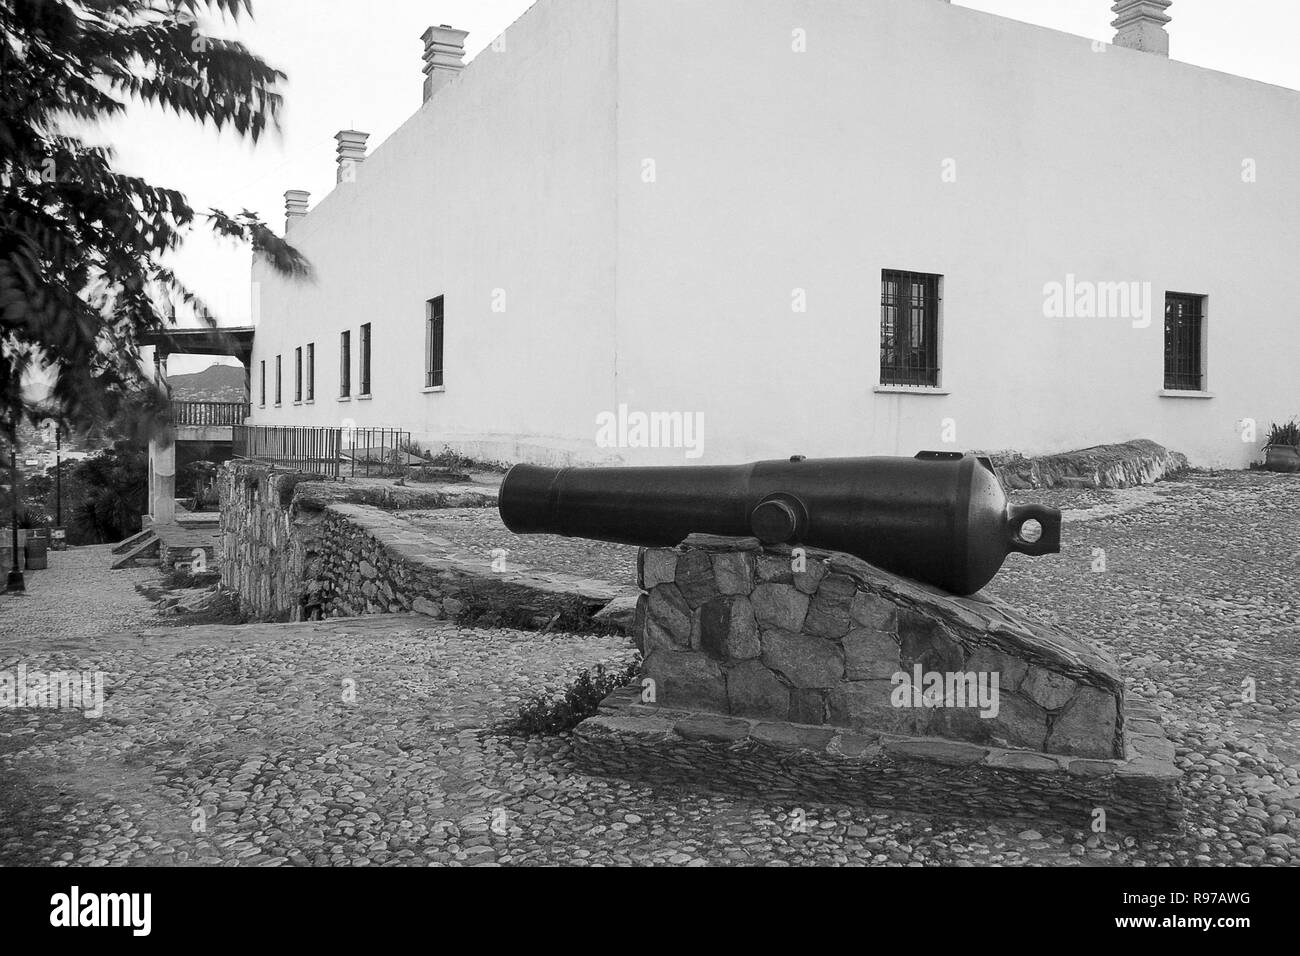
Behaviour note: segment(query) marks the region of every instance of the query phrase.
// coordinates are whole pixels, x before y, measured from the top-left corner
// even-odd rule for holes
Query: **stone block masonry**
[[[220,477],[223,584],[239,593],[242,609],[258,620],[287,620],[413,612],[437,619],[454,619],[467,604],[505,610],[530,609],[540,616],[551,616],[578,599],[597,609],[615,599],[620,589],[603,582],[516,567],[504,572],[494,571],[490,555],[459,552],[421,533],[385,507],[484,507],[495,503],[493,493],[468,486],[450,486],[423,491],[349,486],[249,463],[225,464]]]
[[[789,549],[762,549],[756,541],[695,536],[680,548],[642,551],[640,575],[645,594],[639,632],[647,677],[654,680],[660,703],[733,716],[945,738],[1080,757],[1111,759],[1123,754],[1124,687],[1114,660],[1057,626],[1035,622],[985,594],[962,599],[888,573],[847,555],[807,549],[796,566]]]
[[[1037,622],[988,595],[959,598],[885,572],[850,556],[811,549],[763,548],[756,540],[693,536],[677,548],[642,550],[639,566],[641,596],[634,628],[645,659],[641,685],[610,696],[599,714],[579,727],[579,747],[593,770],[662,780],[667,774],[725,790],[741,786],[770,799],[778,795],[917,810],[1060,819],[1082,827],[1098,807],[1137,829],[1165,828],[1180,820],[1179,777],[1156,709],[1127,697],[1116,663],[1100,649],[1054,625]]]

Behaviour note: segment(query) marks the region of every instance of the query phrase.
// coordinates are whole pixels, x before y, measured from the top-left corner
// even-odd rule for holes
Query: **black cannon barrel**
[[[499,510],[506,527],[517,534],[552,534],[649,547],[672,547],[693,533],[756,537],[767,544],[791,544],[846,552],[884,569],[962,595],[973,594],[993,579],[1010,551],[1035,556],[1059,552],[1061,515],[1057,509],[1039,505],[1011,506],[988,458],[945,452],[922,452],[914,458],[886,457],[772,461],[733,466],[593,468],[554,469],[522,464],[509,470],[499,494]],[[1034,541],[1025,537],[1025,525],[1032,520],[1042,527]]]

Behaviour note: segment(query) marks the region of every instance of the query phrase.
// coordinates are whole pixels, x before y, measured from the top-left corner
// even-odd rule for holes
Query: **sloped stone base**
[[[938,738],[855,732],[840,729],[682,710],[641,703],[636,687],[622,689],[606,699],[598,715],[582,723],[576,732],[578,758],[592,773],[734,794],[771,802],[843,804],[964,818],[1052,822],[1088,831],[1102,810],[1108,830],[1151,832],[1175,828],[1184,817],[1173,748],[1164,736],[1157,710],[1143,701],[1129,698],[1124,759],[1105,760],[998,748]]]
[[[1014,453],[994,454],[993,458],[999,478],[1008,489],[1093,488],[1123,488],[1150,484],[1188,469],[1188,461],[1184,455],[1167,449],[1153,441],[1141,439],[1122,444],[1100,446],[1038,458],[1026,458]]]
[[[642,677],[653,682],[655,702],[668,707],[754,719],[834,727],[854,732],[956,739],[982,745],[1111,760],[1123,756],[1124,686],[1115,662],[1098,647],[1057,626],[1034,620],[985,593],[962,599],[875,568],[852,556],[809,548],[763,547],[756,540],[696,536],[674,549],[643,549],[640,562],[641,599],[634,631],[645,659]]]

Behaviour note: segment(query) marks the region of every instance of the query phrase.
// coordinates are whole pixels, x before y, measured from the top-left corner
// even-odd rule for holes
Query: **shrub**
[[[1300,424],[1294,419],[1284,424],[1275,423],[1271,425],[1268,442],[1271,445],[1283,445],[1300,446]]]
[[[640,672],[641,663],[639,657],[620,671],[607,672],[603,665],[596,666],[595,673],[587,669],[573,681],[559,699],[538,694],[525,703],[514,718],[501,724],[498,729],[502,733],[521,736],[554,735],[565,733],[596,713],[601,702],[612,692],[633,682]]]
[[[500,462],[480,461],[460,454],[448,446],[444,446],[443,450],[436,456],[427,459],[432,465],[449,469],[456,472],[498,472],[503,473],[509,470],[509,465]]]
[[[624,631],[616,622],[592,620],[592,614],[600,608],[577,596],[569,596],[562,601],[558,611],[545,612],[540,609],[523,605],[514,605],[507,608],[494,607],[491,601],[471,591],[459,596],[465,605],[455,619],[457,624],[464,627],[499,628],[528,631],[540,631],[579,635],[619,635]]]
[[[220,570],[210,569],[198,572],[193,572],[184,567],[174,567],[164,575],[164,587],[170,590],[204,588],[219,584],[221,580]]]

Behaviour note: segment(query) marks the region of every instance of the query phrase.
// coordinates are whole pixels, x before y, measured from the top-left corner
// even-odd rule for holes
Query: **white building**
[[[1031,455],[1147,436],[1187,454],[1196,465],[1242,467],[1258,456],[1268,422],[1300,413],[1300,268],[1300,93],[1168,59],[1167,0],[1119,0],[1113,46],[930,0],[542,0],[469,65],[462,65],[464,33],[441,26],[426,33],[426,104],[368,157],[364,134],[340,133],[340,184],[307,214],[306,194],[289,193],[290,238],[315,264],[315,284],[289,284],[255,265],[260,317],[251,365],[253,424],[400,426],[428,446],[505,460],[727,463],[768,457],[914,453],[923,448],[1015,449]],[[704,429],[690,448],[604,447],[619,413],[635,427],[635,413],[668,412]]]

